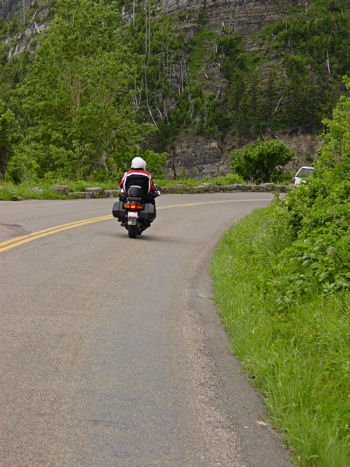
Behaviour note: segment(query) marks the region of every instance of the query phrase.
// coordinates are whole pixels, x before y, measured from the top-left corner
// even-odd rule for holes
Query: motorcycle
[[[141,187],[137,186],[130,186],[125,197],[125,193],[121,193],[120,200],[113,204],[112,212],[113,216],[120,222],[121,226],[127,228],[129,238],[135,238],[139,235],[146,229],[149,227],[156,217],[156,209],[154,201],[155,198],[160,195],[159,191],[153,192],[155,193],[145,195]]]

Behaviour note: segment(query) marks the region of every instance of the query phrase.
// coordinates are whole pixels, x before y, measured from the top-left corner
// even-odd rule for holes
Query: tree
[[[59,0],[54,17],[37,53],[30,75],[18,92],[19,107],[29,127],[26,136],[26,143],[31,148],[40,167],[39,177],[52,170],[67,176],[89,176],[97,170],[109,172],[118,164],[120,153],[136,146],[149,131],[150,126],[138,124],[133,106],[132,87],[138,58],[130,52],[128,46],[123,44],[120,37],[121,18],[115,2],[109,5],[89,0]]]
[[[18,138],[18,131],[17,124],[14,113],[10,110],[6,108],[4,102],[0,100],[0,170],[1,176],[4,181],[8,162],[13,150],[13,145]]]
[[[295,154],[287,148],[283,142],[275,140],[262,140],[258,139],[256,142],[247,146],[242,150],[235,151],[231,156],[233,162],[231,163],[232,170],[242,176],[247,181],[252,180],[256,182],[266,182],[271,181],[271,177],[280,173],[282,167],[292,159]]]
[[[318,171],[328,172],[327,177],[331,176],[334,183],[350,181],[350,95],[342,95],[333,113],[333,119],[324,119],[323,123],[328,127],[328,132],[323,135],[324,142],[317,165]],[[344,78],[347,91],[350,92],[350,77]]]

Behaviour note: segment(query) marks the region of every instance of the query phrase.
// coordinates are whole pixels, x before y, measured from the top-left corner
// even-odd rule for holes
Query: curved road
[[[216,315],[212,301],[207,268],[215,246],[225,229],[252,210],[267,205],[273,196],[266,193],[218,194],[200,195],[165,195],[158,198],[158,216],[152,227],[136,240],[127,238],[127,232],[110,216],[113,200],[36,201],[0,202],[0,271],[1,275],[0,350],[0,466],[40,465],[95,466],[289,466],[288,455],[265,419],[263,406],[230,353],[228,340]]]

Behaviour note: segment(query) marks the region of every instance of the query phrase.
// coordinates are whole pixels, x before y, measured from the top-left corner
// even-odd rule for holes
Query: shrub
[[[282,173],[282,167],[292,160],[294,153],[286,147],[284,143],[276,140],[258,139],[256,142],[247,146],[242,150],[235,151],[231,156],[232,160],[231,168],[239,175],[243,177],[247,181],[251,180],[257,182],[266,182],[270,181],[272,177]]]
[[[292,238],[290,245],[281,251],[277,259],[270,285],[281,308],[286,309],[299,296],[309,297],[314,294],[333,295],[337,292],[349,290],[350,286],[350,159],[350,97],[343,96],[334,111],[332,120],[324,120],[329,130],[324,136],[324,144],[320,151],[313,176],[309,179],[307,184],[288,194],[286,200],[279,201],[278,208],[284,211]],[[346,84],[349,90],[350,82],[347,78]]]

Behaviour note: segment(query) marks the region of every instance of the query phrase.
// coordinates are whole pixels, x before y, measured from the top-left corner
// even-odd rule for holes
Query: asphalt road
[[[0,328],[0,466],[239,466],[280,467],[289,465],[288,455],[266,420],[263,406],[234,357],[230,353],[228,340],[215,312],[207,269],[215,246],[225,229],[252,210],[267,205],[272,196],[266,193],[217,194],[200,195],[164,195],[157,199],[158,215],[154,223],[140,238],[130,239],[114,218],[110,217],[113,200],[36,201],[0,202],[0,283],[1,295]]]

